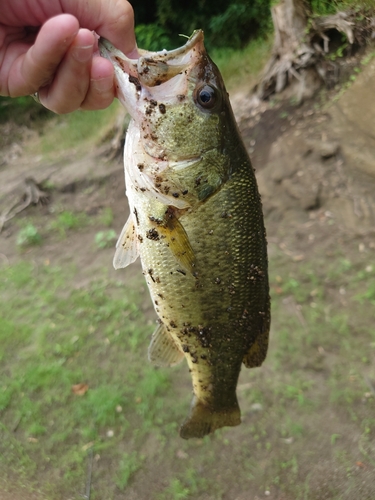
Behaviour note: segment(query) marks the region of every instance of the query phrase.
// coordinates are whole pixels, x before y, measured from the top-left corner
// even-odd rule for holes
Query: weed
[[[98,248],[101,249],[113,246],[114,242],[117,238],[117,233],[112,229],[110,230],[97,232],[95,236],[95,243]]]
[[[32,223],[28,223],[26,226],[19,231],[16,242],[18,246],[24,247],[34,245],[39,245],[42,241],[42,237],[38,230]]]
[[[366,301],[370,302],[370,304],[374,305],[375,303],[375,283],[371,282],[368,286],[365,292],[360,293],[356,295],[356,299],[362,303],[366,302]]]
[[[206,489],[207,482],[198,471],[194,468],[188,468],[184,474],[184,481],[189,489],[191,495],[197,495],[201,491]]]
[[[126,332],[130,328],[137,343],[150,334],[146,326],[143,330],[134,323],[139,316],[138,309],[129,295],[125,299],[116,283],[98,281],[91,284],[89,289],[72,290],[66,281],[74,276],[74,269],[65,268],[63,275],[61,269],[44,266],[37,269],[32,264],[21,263],[3,269],[0,284],[0,359],[2,376],[0,383],[0,417],[5,429],[12,429],[16,425],[19,432],[24,435],[26,444],[16,449],[10,446],[10,434],[1,432],[0,467],[4,465],[4,456],[23,469],[21,456],[31,454],[40,462],[59,470],[66,487],[84,474],[84,456],[80,447],[93,440],[98,448],[106,449],[109,445],[107,433],[110,428],[119,439],[127,433],[131,433],[129,419],[143,432],[152,425],[162,407],[159,395],[168,385],[168,375],[161,372],[155,376],[150,369],[141,383],[138,383],[138,359],[126,356],[126,350],[116,348],[119,337],[114,334],[120,326]],[[83,396],[72,394],[72,385],[86,381],[89,389]],[[114,368],[123,365],[125,359],[128,382],[124,385],[123,374]],[[29,451],[26,438],[38,439],[38,446]],[[145,402],[141,413],[134,401],[138,396]],[[66,295],[58,294],[62,287],[71,291]],[[118,481],[125,485],[123,474]],[[95,360],[91,369],[87,363]],[[59,453],[51,453],[58,446]],[[18,293],[22,288],[23,299]],[[74,448],[68,443],[76,442]]]
[[[336,442],[341,436],[340,434],[332,434],[331,437],[331,443],[333,446]]]
[[[168,487],[164,490],[163,494],[158,496],[158,500],[182,500],[186,499],[190,496],[190,492],[188,488],[182,483],[182,481],[176,478],[171,479]]]
[[[347,40],[346,36],[343,35],[341,44],[337,49],[336,51],[332,53],[327,56],[331,61],[335,61],[337,58],[341,58],[344,57],[346,49],[348,48],[349,44],[349,43]]]
[[[70,211],[64,211],[57,215],[56,221],[52,221],[49,227],[52,230],[57,231],[60,235],[60,237],[65,238],[68,230],[75,229],[82,227],[88,224],[88,219],[86,214],[82,213],[74,213]]]
[[[233,88],[237,86],[246,79],[249,88],[257,82],[257,76],[264,66],[270,55],[272,47],[272,37],[265,39],[252,40],[245,48],[240,50],[228,49],[214,49],[210,54],[212,58],[218,66],[224,79],[228,88]]]
[[[361,60],[361,64],[365,66],[369,64],[375,56],[375,52],[373,51],[369,53]]]
[[[139,456],[135,451],[131,453],[124,453],[120,461],[117,473],[117,479],[116,483],[118,487],[123,491],[129,483],[132,476],[135,472],[141,468],[144,458]]]
[[[56,156],[77,147],[80,143],[80,151],[87,149],[93,144],[101,141],[99,140],[107,134],[116,118],[119,107],[119,103],[115,102],[109,108],[99,111],[77,111],[73,113],[53,117],[48,123],[45,131],[41,136],[39,140],[33,145],[33,149],[46,155],[51,155]]]
[[[364,473],[375,462],[373,443],[375,433],[374,414],[375,400],[372,396],[375,335],[372,325],[374,268],[363,253],[358,253],[356,243],[355,251],[346,254],[343,250],[326,264],[319,256],[303,263],[292,263],[285,257],[271,257],[273,297],[273,326],[269,353],[263,367],[252,371],[242,370],[238,393],[243,419],[242,426],[220,430],[201,440],[182,441],[178,437],[178,428],[189,405],[191,381],[185,364],[171,369],[153,368],[147,361],[147,345],[154,325],[144,317],[145,290],[138,279],[125,286],[119,273],[116,280],[109,279],[107,270],[96,274],[92,281],[76,288],[75,268],[23,262],[1,268],[0,293],[0,488],[2,479],[16,476],[26,491],[28,482],[36,479],[49,499],[73,498],[86,481],[87,449],[92,448],[95,458],[95,480],[93,484],[93,498],[114,498],[120,494],[166,500],[178,498],[202,498],[208,490],[213,498],[258,496],[262,492],[277,488],[284,496],[301,500],[321,497],[317,484],[330,484],[330,498],[341,498],[349,488],[363,487]],[[72,390],[78,383],[88,387],[81,395]],[[153,491],[144,492],[146,482],[152,485]],[[367,469],[354,469],[360,460]],[[160,466],[166,471],[160,481]],[[321,463],[327,464],[327,470],[318,467]],[[331,473],[338,470],[338,479]]]
[[[114,217],[113,212],[113,210],[109,207],[105,207],[101,212],[98,218],[99,225],[100,224],[109,227],[112,225]]]

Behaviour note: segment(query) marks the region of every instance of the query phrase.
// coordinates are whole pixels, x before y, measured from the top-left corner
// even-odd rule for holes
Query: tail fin
[[[194,395],[189,415],[180,428],[180,436],[185,439],[194,438],[200,438],[215,431],[217,429],[226,426],[235,426],[241,424],[241,412],[236,398],[234,402],[230,407],[219,410],[213,410],[211,409],[195,396]]]

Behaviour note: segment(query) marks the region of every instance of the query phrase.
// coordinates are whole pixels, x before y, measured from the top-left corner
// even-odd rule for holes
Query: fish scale
[[[247,367],[260,366],[267,354],[270,312],[266,240],[261,203],[253,168],[241,139],[219,71],[205,53],[202,31],[197,31],[184,46],[174,51],[150,53],[133,62],[121,54],[121,66],[116,65],[120,53],[106,42],[102,42],[102,53],[114,63],[120,92],[119,98],[131,113],[133,120],[128,132],[125,149],[125,165],[127,192],[131,214],[119,240],[114,262],[124,267],[140,256],[143,270],[159,321],[149,348],[149,360],[160,366],[174,365],[185,358],[191,374],[194,395],[189,414],[179,431],[182,438],[201,437],[221,427],[238,425],[241,421],[236,394],[236,387],[242,363]]]

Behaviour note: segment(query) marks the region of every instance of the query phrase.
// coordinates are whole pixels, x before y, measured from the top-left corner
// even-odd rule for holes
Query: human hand
[[[0,95],[15,97],[39,92],[39,99],[44,106],[57,113],[66,113],[79,109],[102,109],[110,105],[115,95],[113,80],[114,71],[112,64],[97,53],[98,38],[91,30],[106,38],[123,52],[131,56],[136,54],[133,11],[131,5],[125,0],[1,0],[0,21]]]

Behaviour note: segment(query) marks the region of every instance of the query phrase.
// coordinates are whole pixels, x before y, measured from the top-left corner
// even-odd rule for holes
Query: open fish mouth
[[[204,36],[202,30],[196,30],[183,46],[169,51],[165,50],[154,52],[139,49],[139,59],[133,59],[126,56],[105,39],[100,39],[99,46],[102,56],[111,61],[115,70],[115,77],[116,95],[142,131],[139,139],[142,143],[144,151],[156,161],[169,159],[173,161],[194,159],[198,157],[200,152],[179,152],[175,154],[171,149],[176,150],[175,147],[165,148],[159,139],[163,133],[160,129],[165,118],[170,117],[172,108],[177,110],[181,105],[186,115],[186,121],[190,120],[187,104],[192,101],[193,94],[197,84],[204,77],[208,59],[204,46]]]
[[[204,50],[203,42],[204,36],[202,30],[196,30],[183,46],[169,51],[165,50],[155,52],[139,49],[139,59],[130,59],[120,51],[113,46],[108,40],[101,38],[99,42],[99,49],[102,56],[112,61],[117,71],[122,71],[126,73],[131,77],[137,79],[140,85],[144,85],[150,87],[161,85],[182,72],[192,64],[195,55],[199,56]]]

